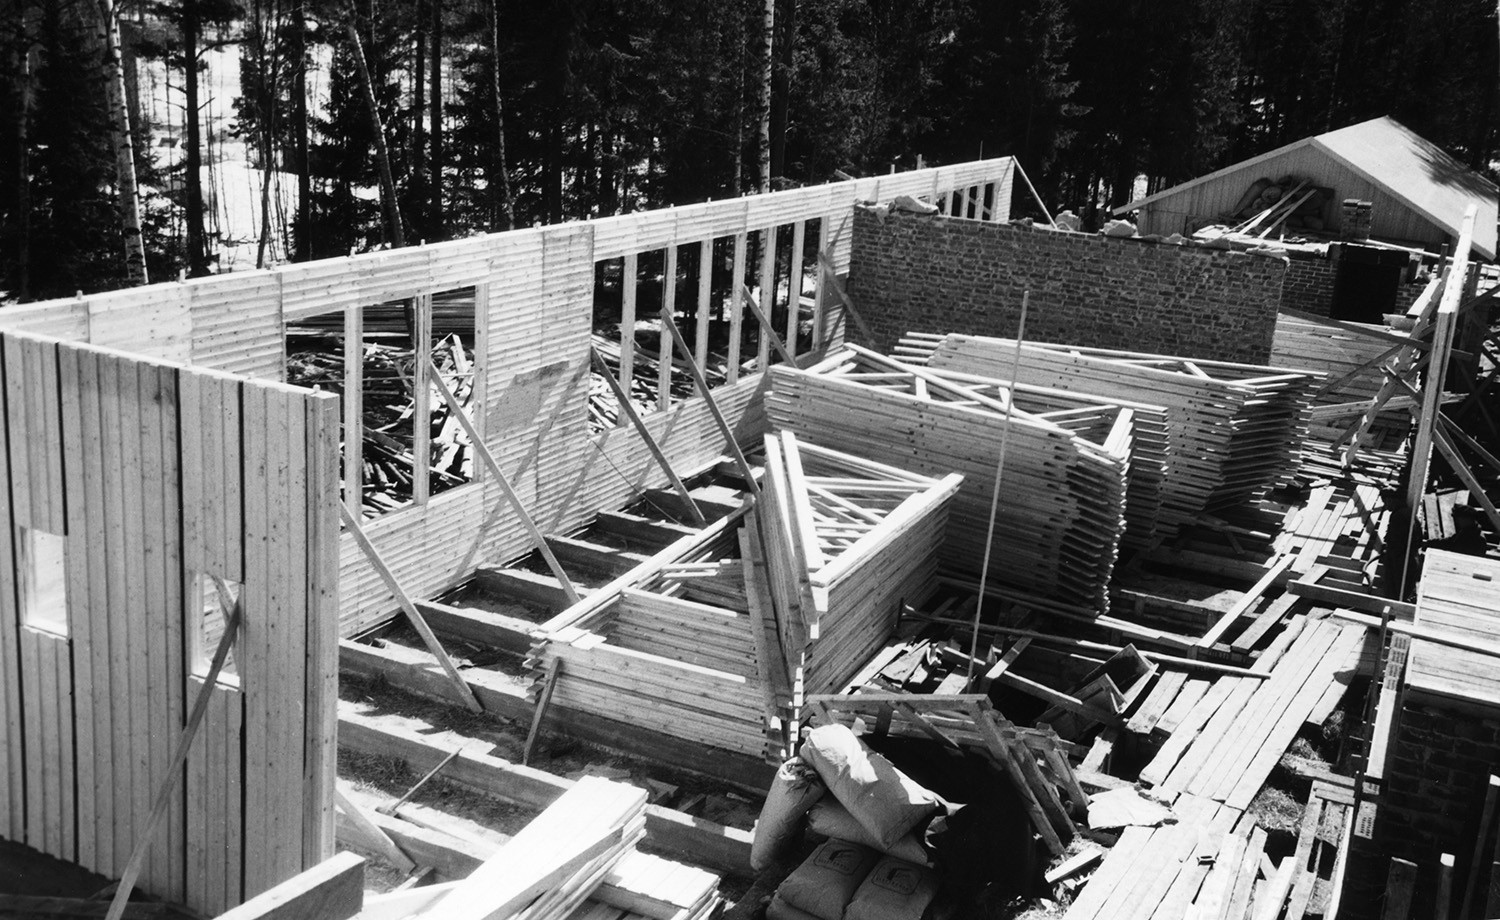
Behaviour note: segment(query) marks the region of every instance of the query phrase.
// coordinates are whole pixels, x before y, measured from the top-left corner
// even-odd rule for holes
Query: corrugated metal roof
[[[1298,141],[1162,191],[1115,210],[1117,215],[1146,206],[1190,188],[1229,175],[1298,148],[1310,146],[1329,154],[1435,224],[1457,238],[1468,206],[1475,205],[1478,209],[1473,240],[1475,252],[1492,261],[1496,257],[1497,211],[1500,207],[1500,189],[1438,147],[1390,117],[1385,116]]]

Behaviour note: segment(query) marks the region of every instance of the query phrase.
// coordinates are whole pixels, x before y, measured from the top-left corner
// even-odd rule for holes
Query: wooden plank
[[[619,367],[621,383],[626,392],[630,392],[633,386],[635,341],[634,333],[636,321],[638,276],[638,253],[630,252],[623,257],[621,281],[622,287],[622,306]]]
[[[1411,917],[1412,900],[1417,871],[1416,864],[1407,860],[1393,857],[1390,861],[1385,892],[1385,904],[1382,913],[1382,920],[1407,920]]]
[[[1460,913],[1461,918],[1473,916],[1472,911],[1478,889],[1481,870],[1486,861],[1485,857],[1489,849],[1485,846],[1491,833],[1497,799],[1500,794],[1500,776],[1490,774],[1483,807],[1473,850],[1469,865],[1464,897]]]
[[[806,220],[796,220],[793,225],[793,233],[789,271],[787,318],[786,337],[787,349],[794,359],[798,351],[798,343],[806,233]]]
[[[774,309],[776,274],[776,246],[779,229],[775,224],[762,229],[760,238],[759,293],[759,315],[772,316]],[[759,327],[756,370],[765,371],[770,365],[770,342],[765,331],[773,328],[770,323],[762,320]]]
[[[412,873],[417,867],[417,863],[375,823],[371,815],[335,787],[334,798],[337,807],[357,831],[363,847],[379,854],[385,861],[402,873]]]
[[[303,865],[312,866],[332,856],[334,849],[333,795],[337,753],[338,660],[337,656],[339,571],[338,564],[339,515],[338,476],[338,400],[331,396],[305,401],[306,524],[305,657],[304,760]]]
[[[1198,641],[1199,648],[1209,648],[1219,641],[1227,630],[1241,617],[1250,611],[1267,591],[1282,578],[1295,561],[1295,556],[1283,555],[1272,564],[1255,584],[1227,611],[1219,619]]]
[[[364,903],[364,858],[352,853],[344,852],[335,855],[220,916],[215,920],[345,920],[359,913]]]
[[[682,353],[689,366],[689,370],[701,395],[742,475],[748,491],[758,499],[760,492],[754,472],[740,448],[733,432],[719,408],[701,370],[693,360],[686,342],[669,317],[663,317],[663,325],[666,334]]]
[[[675,313],[675,302],[678,268],[678,248],[675,243],[665,248],[660,317],[663,324],[671,321]],[[672,341],[664,324],[658,341],[658,409],[665,410],[671,406],[672,356]]]
[[[699,244],[697,299],[694,358],[700,367],[707,367],[710,323],[710,306],[713,251],[713,238],[704,238]]]
[[[741,361],[743,318],[743,307],[731,296],[728,307],[729,317],[729,337],[727,363],[727,383],[732,385],[738,381]],[[739,291],[745,286],[745,278],[748,234],[743,229],[734,234],[730,288],[731,293]]]

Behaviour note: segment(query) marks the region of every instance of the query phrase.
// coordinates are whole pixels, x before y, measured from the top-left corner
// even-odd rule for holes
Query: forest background
[[[0,300],[27,300],[614,213],[991,156],[1015,155],[1049,206],[1073,208],[1092,227],[1111,206],[1308,135],[1389,114],[1492,178],[1500,152],[1500,68],[1495,0],[173,0],[10,0],[0,5]]]

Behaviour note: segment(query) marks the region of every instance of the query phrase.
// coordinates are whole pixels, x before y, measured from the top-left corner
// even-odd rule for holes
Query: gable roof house
[[[1238,223],[1251,189],[1263,178],[1274,182],[1288,175],[1321,192],[1320,232],[1338,238],[1343,227],[1342,202],[1351,199],[1370,202],[1370,238],[1432,251],[1457,239],[1467,208],[1477,207],[1473,244],[1475,254],[1491,260],[1496,258],[1497,203],[1500,189],[1437,146],[1388,116],[1302,139],[1133,202],[1114,211],[1117,217],[1136,210],[1141,234],[1188,234],[1212,222]]]

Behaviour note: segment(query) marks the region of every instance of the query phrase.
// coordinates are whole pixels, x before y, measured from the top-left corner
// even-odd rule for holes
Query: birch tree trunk
[[[103,52],[101,67],[109,115],[110,139],[116,162],[116,181],[128,285],[135,286],[149,283],[141,225],[140,204],[135,167],[133,143],[122,58],[118,12],[115,0],[96,0],[100,29],[100,46]]]
[[[493,56],[492,77],[497,139],[496,158],[496,170],[499,187],[498,213],[503,230],[514,229],[514,214],[505,140],[503,96],[501,90],[500,65],[499,0],[492,0],[490,21]]]
[[[764,50],[761,64],[760,83],[758,148],[760,177],[760,193],[770,192],[771,165],[770,122],[774,49],[775,0],[765,0],[763,23]]]
[[[186,201],[185,214],[188,267],[188,276],[199,277],[208,274],[208,256],[204,227],[204,204],[201,179],[202,158],[199,107],[198,41],[200,25],[197,14],[197,0],[184,0],[181,22],[185,101],[185,131],[186,135],[185,180]]]
[[[395,249],[405,247],[404,233],[396,198],[396,194],[387,145],[370,74],[357,27],[351,18],[345,25],[357,70],[359,74],[374,138],[375,151],[380,178],[381,196],[387,239]],[[439,167],[435,160],[433,164],[434,174]]]

